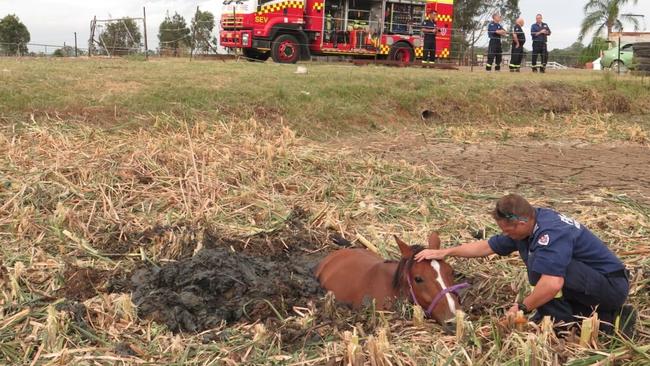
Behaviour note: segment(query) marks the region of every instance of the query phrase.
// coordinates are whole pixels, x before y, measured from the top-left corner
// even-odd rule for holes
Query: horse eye
[[[425,281],[421,278],[423,277],[416,276],[414,279],[416,283],[421,283]]]

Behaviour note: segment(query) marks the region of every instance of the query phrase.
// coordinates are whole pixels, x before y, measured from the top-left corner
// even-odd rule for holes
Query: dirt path
[[[632,144],[590,144],[578,142],[539,143],[529,142],[525,144],[504,143],[459,144],[450,142],[432,141],[426,142],[421,136],[402,137],[398,139],[367,141],[363,144],[356,142],[356,146],[363,146],[363,152],[393,160],[405,160],[411,163],[430,166],[444,176],[449,176],[459,179],[462,184],[470,184],[483,188],[493,188],[501,190],[532,189],[541,193],[587,194],[605,189],[617,194],[624,193],[632,195],[650,203],[650,147]]]

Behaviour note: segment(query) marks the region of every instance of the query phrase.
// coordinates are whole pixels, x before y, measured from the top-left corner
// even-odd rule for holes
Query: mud
[[[243,319],[252,320],[286,316],[294,306],[304,306],[312,299],[318,298],[323,293],[312,272],[312,268],[317,262],[304,257],[284,256],[280,258],[254,256],[222,247],[203,250],[190,258],[158,267],[143,268],[135,272],[132,278],[133,292],[133,300],[140,316],[165,324],[171,331],[200,331],[218,326],[223,321],[230,323]]]
[[[304,306],[324,294],[313,275],[313,267],[327,254],[323,249],[326,235],[309,230],[305,225],[308,215],[306,211],[296,208],[283,224],[275,230],[248,237],[233,238],[207,230],[203,235],[202,248],[196,255],[158,266],[151,266],[135,270],[131,278],[132,297],[140,316],[166,325],[173,331],[200,331],[215,327],[223,321],[230,323],[242,320],[253,320],[284,317],[291,313],[293,306]]]
[[[559,193],[571,195],[590,194],[605,189],[619,194],[624,193],[646,202],[650,193],[650,149],[646,146],[629,143],[601,143],[591,144],[567,141],[539,143],[540,142],[460,144],[447,142],[425,142],[421,136],[403,135],[399,139],[391,140],[366,141],[364,145],[360,145],[357,140],[346,143],[353,146],[364,146],[363,153],[395,161],[406,161],[415,165],[426,166],[443,175],[456,178],[462,186],[468,184],[479,188],[503,190],[530,190],[542,195]]]
[[[483,143],[474,145],[439,144],[421,147],[418,151],[411,151],[409,159],[415,162],[427,162],[438,167],[444,173],[483,188],[496,187],[501,190],[514,189],[529,189],[543,194],[561,192],[565,194],[587,194],[605,189],[638,197],[650,197],[650,151],[646,146],[597,144],[591,145],[545,144],[512,145]]]

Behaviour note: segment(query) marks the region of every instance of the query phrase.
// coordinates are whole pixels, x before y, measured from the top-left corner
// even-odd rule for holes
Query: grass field
[[[327,364],[367,362],[374,365],[557,364],[648,364],[650,360],[650,299],[649,288],[650,256],[650,84],[645,80],[599,73],[561,72],[544,75],[468,72],[308,64],[308,75],[294,75],[295,66],[225,62],[94,60],[26,60],[0,59],[0,364]],[[633,272],[631,301],[641,313],[635,340],[603,336],[588,345],[562,340],[535,326],[504,336],[492,331],[501,311],[526,289],[525,270],[517,257],[451,261],[459,277],[473,283],[465,296],[465,336],[445,336],[437,325],[414,319],[408,306],[396,314],[352,313],[344,309],[305,304],[303,309],[281,309],[276,319],[225,324],[205,332],[172,334],[164,325],[138,317],[129,291],[113,290],[112,280],[142,266],[189,258],[213,234],[242,243],[254,255],[293,249],[287,222],[296,211],[305,212],[300,226],[324,253],[333,249],[326,238],[335,231],[351,239],[362,237],[375,244],[386,258],[397,256],[391,235],[398,234],[412,243],[422,243],[430,230],[439,230],[446,246],[472,240],[477,232],[498,233],[488,214],[495,199],[507,192],[520,192],[537,205],[552,207],[578,219],[605,240]],[[424,109],[431,111],[429,120],[420,116]]]

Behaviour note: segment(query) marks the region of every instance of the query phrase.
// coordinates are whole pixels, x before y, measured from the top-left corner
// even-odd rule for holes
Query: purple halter
[[[444,289],[436,295],[427,309],[425,309],[425,314],[429,317],[431,317],[432,311],[446,294],[451,293],[458,295],[458,291],[465,288],[471,286],[465,282],[463,283],[457,284],[450,287]],[[413,302],[424,309],[424,306],[420,305],[417,299],[408,273],[406,273],[407,280],[409,287],[410,293],[412,297]]]

